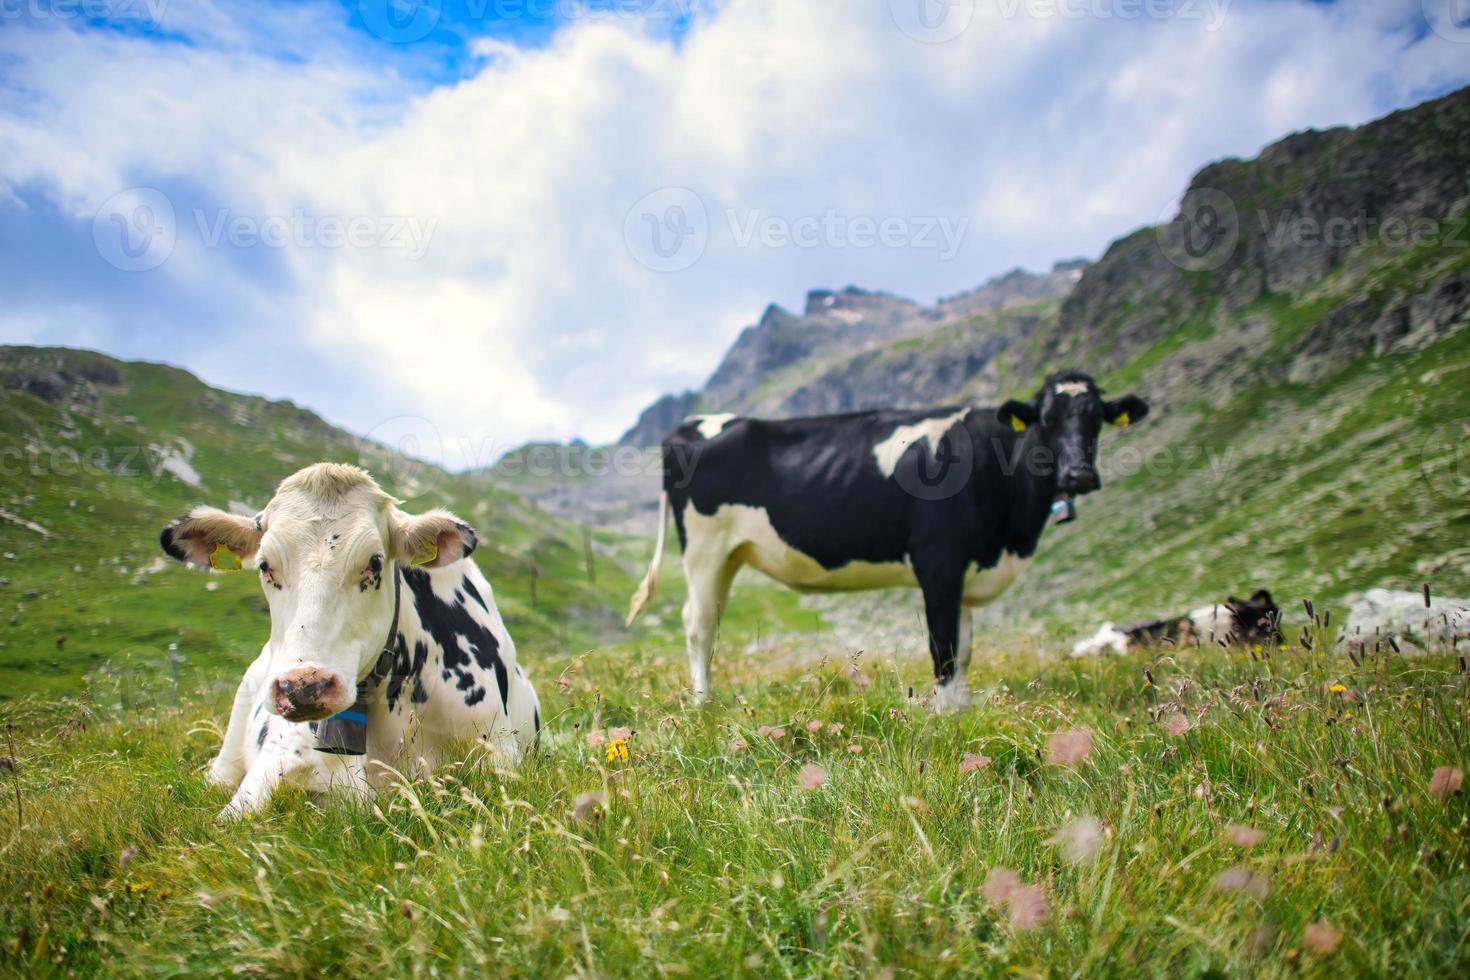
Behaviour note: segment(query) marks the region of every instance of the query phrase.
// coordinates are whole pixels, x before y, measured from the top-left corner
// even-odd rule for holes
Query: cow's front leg
[[[932,703],[936,712],[944,713],[965,707],[969,701],[964,671],[959,668],[962,631],[967,642],[969,629],[962,630],[962,618],[968,620],[967,610],[962,610],[963,566],[956,570],[936,569],[918,572],[924,599],[930,649],[936,681]],[[969,653],[967,648],[963,652],[964,665],[968,667]]]
[[[263,811],[277,788],[292,775],[305,768],[307,763],[299,756],[274,746],[268,746],[263,749],[245,775],[229,804],[218,815],[220,820],[231,820]]]
[[[224,736],[219,752],[206,771],[206,779],[211,783],[232,792],[239,787],[248,770],[247,741],[252,720],[260,722],[259,715],[264,713],[257,696],[269,666],[268,648],[247,670],[237,689]]]

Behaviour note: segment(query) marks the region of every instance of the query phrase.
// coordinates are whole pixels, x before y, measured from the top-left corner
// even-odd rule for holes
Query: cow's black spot
[[[507,668],[499,653],[499,644],[491,630],[472,615],[463,601],[447,603],[434,594],[429,574],[419,569],[410,568],[403,572],[403,579],[413,595],[415,610],[423,627],[433,639],[442,659],[444,669],[457,675],[459,690],[473,691],[474,686],[481,684],[482,671],[494,671],[503,711],[507,709],[509,676]],[[473,705],[483,699],[483,693],[472,701],[467,696],[466,703]]]
[[[269,721],[267,721],[261,725],[257,740],[257,748],[261,748],[268,735],[270,726]]]
[[[412,681],[410,693],[414,703],[422,703],[427,700],[420,681],[422,671],[428,655],[428,650],[422,641],[415,642],[411,656],[405,635],[399,632],[394,646],[393,669],[387,685],[386,696],[390,710],[401,700],[405,683]]]
[[[468,525],[463,523],[457,523],[456,526],[461,533],[464,543],[464,548],[461,558],[469,557],[476,550],[478,543],[477,533]]]
[[[465,592],[472,598],[488,613],[489,609],[485,599],[481,596],[479,591],[472,581],[467,577],[462,580],[461,585]]]
[[[485,687],[478,687],[464,697],[464,702],[466,706],[474,706],[483,701],[486,694]]]

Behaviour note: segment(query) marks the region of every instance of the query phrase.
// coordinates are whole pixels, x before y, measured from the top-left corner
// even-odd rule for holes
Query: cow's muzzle
[[[306,667],[283,672],[272,682],[270,690],[271,705],[275,713],[289,721],[299,722],[320,720],[337,713],[350,705],[355,697],[355,687],[349,685],[343,677],[335,672],[315,667]]]
[[[1060,481],[1062,490],[1069,496],[1078,496],[1090,493],[1100,488],[1100,480],[1096,470],[1090,466],[1072,468],[1064,472]]]

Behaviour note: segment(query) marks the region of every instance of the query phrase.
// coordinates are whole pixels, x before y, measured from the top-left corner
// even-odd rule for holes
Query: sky
[[[221,387],[290,399],[357,433],[402,443],[455,468],[486,465],[528,439],[614,440],[658,394],[702,384],[732,340],[772,302],[800,310],[807,290],[859,286],[933,302],[1017,266],[1045,270],[1057,259],[1100,256],[1112,239],[1169,218],[1193,171],[1214,158],[1249,155],[1293,130],[1364,122],[1470,82],[1470,0],[456,0],[305,2],[181,0],[0,0],[0,343],[62,344],[180,365]]]

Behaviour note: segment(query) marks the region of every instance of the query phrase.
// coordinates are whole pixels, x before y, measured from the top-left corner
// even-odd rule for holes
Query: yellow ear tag
[[[1012,415],[1010,418],[1011,426],[1015,432],[1024,432],[1027,428],[1026,423],[1016,416]]]
[[[416,567],[429,565],[436,561],[439,553],[436,541],[430,540],[415,553],[410,560],[410,565]]]
[[[243,564],[240,558],[230,549],[219,542],[209,558],[210,567],[215,570],[226,572],[237,572],[242,570]]]
[[[1114,420],[1112,423],[1120,427],[1125,427],[1129,425],[1131,420],[1130,415],[1127,411],[1120,413]]]

